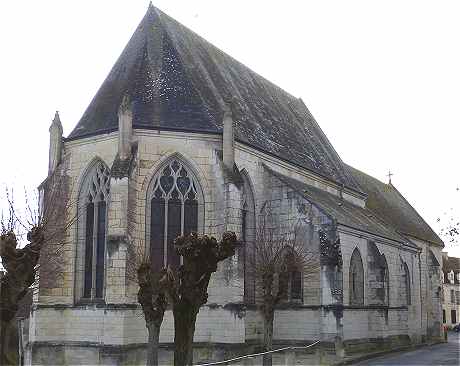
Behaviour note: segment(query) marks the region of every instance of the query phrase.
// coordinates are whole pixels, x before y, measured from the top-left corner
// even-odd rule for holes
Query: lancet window
[[[349,299],[350,305],[364,305],[364,272],[362,260],[359,250],[356,247],[351,257],[350,263],[349,276]]]
[[[367,298],[370,305],[389,305],[389,274],[388,265],[384,254],[381,254],[375,243],[369,240],[367,250],[368,254],[367,258],[368,284]]]
[[[301,302],[303,298],[302,287],[302,273],[299,269],[295,264],[294,254],[288,253],[285,257],[285,265],[284,271],[280,274],[279,281],[279,286],[285,289],[284,296],[284,301]]]
[[[255,280],[252,266],[255,264],[255,250],[254,246],[255,234],[255,206],[253,194],[248,177],[243,173],[243,179],[244,183],[242,189],[242,240],[244,244],[243,250],[244,262],[244,296],[245,302],[251,304],[255,303]]]
[[[186,235],[192,232],[197,232],[199,227],[199,218],[200,206],[202,203],[201,191],[198,183],[196,179],[181,161],[177,159],[173,159],[164,167],[160,171],[153,179],[149,197],[149,205],[147,214],[149,227],[148,238],[150,245],[150,255],[152,266],[156,270],[160,269],[164,266],[169,265],[173,268],[177,268],[181,264],[181,259],[176,253],[173,245],[174,239],[181,235]]]
[[[77,270],[80,274],[80,281],[77,285],[80,289],[80,295],[82,299],[91,300],[97,299],[102,300],[104,296],[105,263],[106,249],[107,204],[110,190],[110,172],[108,168],[102,161],[98,161],[92,168],[87,175],[81,188],[78,202],[79,218],[79,251],[77,261]]]
[[[404,286],[405,294],[405,299],[406,305],[411,305],[411,292],[410,277],[410,273],[407,264],[404,262],[402,262],[402,285]]]

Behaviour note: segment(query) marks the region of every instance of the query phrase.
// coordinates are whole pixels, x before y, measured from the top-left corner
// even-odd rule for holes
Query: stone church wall
[[[421,274],[421,282],[422,324],[425,331],[422,336],[424,340],[437,339],[441,336],[442,316],[441,293],[442,285],[440,277],[441,267],[434,264],[442,265],[442,248],[414,238],[411,240],[416,243],[422,250],[420,257],[421,266],[420,270]],[[436,259],[437,263],[433,263],[432,256]]]
[[[427,339],[427,333],[436,331],[438,326],[435,320],[440,316],[436,311],[439,301],[433,289],[436,285],[435,274],[431,278],[433,283],[431,284],[426,263],[427,259],[426,252],[430,246],[425,242],[412,240],[422,251],[419,257],[419,250],[390,243],[370,237],[366,238],[362,233],[357,233],[347,229],[342,229],[341,238],[341,244],[343,259],[343,268],[344,278],[343,282],[344,304],[345,305],[343,322],[344,326],[343,332],[345,340],[373,340],[379,344],[387,337],[391,338],[390,346],[395,346],[399,344],[418,343]],[[368,257],[368,240],[374,241],[380,253],[385,255],[388,264],[389,276],[389,298],[388,311],[383,306],[379,309],[373,309],[369,306],[372,300],[369,295],[369,274],[368,261],[363,259],[364,275],[364,303],[363,307],[354,306],[347,309],[349,302],[349,282],[345,274],[349,273],[349,266],[352,253],[355,248],[359,249],[362,258]],[[410,276],[410,305],[407,305],[404,286],[402,260],[407,264]],[[439,258],[438,249],[431,247],[432,252]],[[433,319],[431,325],[426,320]]]
[[[43,360],[49,355],[48,363],[75,360],[82,356],[96,364],[115,357],[113,364],[120,364],[120,359],[115,360],[117,352],[127,352],[129,361],[134,363],[146,340],[146,330],[142,314],[136,302],[137,286],[132,274],[136,264],[136,257],[146,246],[146,200],[148,187],[154,174],[169,158],[176,157],[184,160],[197,177],[204,194],[203,220],[198,230],[218,237],[228,228],[241,235],[241,188],[230,181],[225,174],[220,156],[222,145],[221,136],[136,130],[134,136],[137,148],[133,168],[128,178],[113,180],[108,217],[108,259],[106,263],[106,305],[79,305],[74,289],[78,287],[76,281],[76,263],[77,227],[72,227],[68,234],[69,243],[65,248],[64,286],[41,292],[31,317],[29,352],[35,360]],[[419,319],[424,317],[418,311],[417,272],[418,258],[403,249],[376,242],[379,249],[387,259],[390,273],[400,273],[400,256],[404,259],[413,273],[412,304],[408,309],[399,309],[398,296],[400,290],[397,277],[390,277],[390,308],[387,312],[377,309],[345,309],[341,321],[338,313],[322,309],[322,305],[337,304],[331,290],[335,285],[318,271],[303,276],[303,304],[284,304],[275,314],[275,342],[305,342],[321,339],[333,342],[343,323],[343,336],[347,339],[372,339],[381,337],[420,334]],[[319,177],[248,147],[237,143],[234,161],[247,178],[253,194],[256,220],[264,206],[270,208],[282,230],[289,230],[296,223],[301,223],[300,236],[319,251],[318,227],[331,224],[315,207],[282,182],[268,173],[264,164],[282,174],[339,195],[339,190]],[[199,352],[198,359],[219,358],[219,352],[229,352],[227,346],[217,351],[214,345],[238,346],[240,351],[246,346],[260,342],[262,334],[260,315],[252,307],[242,308],[244,284],[241,257],[237,255],[221,264],[210,281],[208,302],[199,313],[195,338]],[[98,158],[111,168],[117,152],[117,136],[113,134],[66,142],[64,159],[68,164],[70,177],[74,184],[72,200],[77,201],[80,185],[91,162]],[[349,260],[354,247],[358,246],[363,259],[365,284],[367,280],[367,237],[344,232],[340,234],[343,263],[342,273],[348,273]],[[167,311],[160,336],[162,347],[161,357],[171,358],[170,346],[173,339],[173,318]],[[345,276],[339,285],[343,288],[343,305],[348,306],[348,280]],[[346,191],[344,198],[363,206],[363,200]],[[426,288],[426,273],[422,273],[422,293]],[[117,233],[117,228],[125,226],[127,230]],[[369,295],[365,285],[364,294],[366,300]],[[116,238],[126,235],[121,242]],[[78,215],[75,206],[72,215]]]

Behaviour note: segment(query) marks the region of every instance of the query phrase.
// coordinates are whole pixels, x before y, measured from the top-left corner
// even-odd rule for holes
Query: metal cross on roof
[[[389,183],[387,184],[391,184],[391,176],[395,174],[391,173],[391,172],[389,169],[388,175],[387,175],[389,179]]]

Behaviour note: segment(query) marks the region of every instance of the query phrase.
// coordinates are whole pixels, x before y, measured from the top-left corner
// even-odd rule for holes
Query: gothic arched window
[[[279,275],[279,286],[285,289],[284,296],[284,301],[302,302],[303,298],[302,287],[302,273],[300,269],[296,263],[295,257],[293,253],[285,254],[283,270]]]
[[[80,190],[78,201],[78,236],[77,261],[77,289],[80,297],[85,300],[104,299],[105,260],[106,252],[107,203],[109,194],[110,184],[110,172],[107,166],[101,161],[97,161],[89,171],[84,180]]]
[[[388,306],[390,305],[389,298],[389,272],[388,265],[386,260],[385,255],[382,255],[382,265],[380,269],[381,273],[381,279],[383,279],[383,304]]]
[[[147,210],[147,239],[150,244],[150,255],[152,266],[156,271],[169,264],[172,268],[177,268],[180,264],[180,258],[176,253],[173,246],[174,239],[181,235],[186,235],[192,232],[197,232],[202,223],[200,223],[200,213],[203,199],[200,188],[196,179],[183,163],[177,159],[173,159],[156,174],[149,190]]]
[[[406,306],[407,305],[411,305],[411,292],[410,277],[410,273],[407,264],[404,262],[402,262],[402,281],[401,285],[403,286],[405,298],[404,298]]]
[[[389,273],[387,261],[385,255],[381,254],[375,243],[369,240],[367,251],[368,252],[367,259],[368,283],[368,288],[367,297],[369,305],[389,305]]]
[[[249,179],[244,170],[243,172],[243,181],[244,183],[242,189],[242,210],[241,225],[242,223],[241,231],[242,240],[244,244],[243,250],[244,262],[244,298],[246,302],[251,304],[255,303],[255,277],[251,270],[251,266],[254,265],[254,251],[255,229],[255,207],[254,198]]]
[[[350,262],[349,275],[349,301],[350,305],[364,305],[364,272],[362,260],[358,247],[354,249]]]

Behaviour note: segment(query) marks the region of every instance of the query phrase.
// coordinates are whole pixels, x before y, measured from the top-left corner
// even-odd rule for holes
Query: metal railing
[[[306,346],[298,347],[290,346],[274,350],[263,352],[252,354],[241,356],[234,358],[222,361],[210,362],[212,363],[199,364],[193,365],[196,366],[207,366],[224,365],[233,362],[241,360],[247,358],[249,358],[261,356],[272,353],[280,352],[288,350],[300,350],[300,349],[304,350],[312,347],[321,342],[318,340],[311,344]]]

